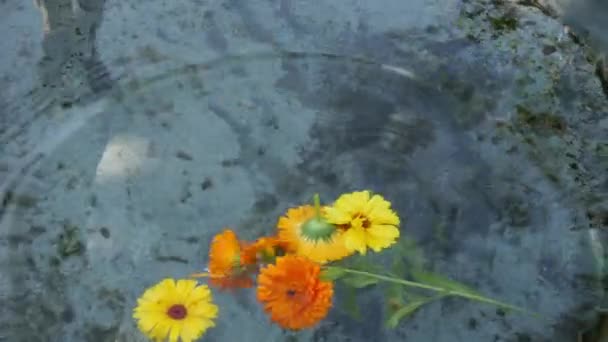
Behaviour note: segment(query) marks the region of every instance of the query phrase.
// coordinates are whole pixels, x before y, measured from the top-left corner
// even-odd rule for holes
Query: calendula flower
[[[259,263],[266,263],[273,262],[276,257],[279,256],[284,255],[286,249],[286,245],[276,236],[270,236],[268,237],[261,237],[254,242],[243,247],[243,251],[242,256],[245,264],[252,265]]]
[[[251,277],[252,265],[246,263],[242,255],[242,248],[244,243],[239,241],[236,234],[231,229],[226,229],[214,237],[211,244],[209,255],[208,273],[200,273],[191,275],[194,277],[209,277],[209,283],[214,286],[224,289],[231,288],[248,288],[253,286],[253,280]]]
[[[400,234],[398,227],[400,221],[398,216],[391,208],[391,204],[381,196],[376,194],[371,196],[369,191],[360,191],[341,195],[331,207],[326,208],[325,212],[327,220],[332,223],[340,226],[344,231],[344,239],[346,248],[352,251],[357,251],[362,254],[365,254],[368,247],[377,252],[395,243]]]
[[[140,330],[149,338],[158,342],[164,341],[175,342],[191,342],[202,336],[206,330],[214,326],[214,320],[218,314],[218,307],[213,303],[211,291],[206,285],[197,286],[196,280],[176,280],[168,278],[146,290],[138,300],[133,315]]]
[[[302,256],[292,255],[276,258],[276,263],[263,267],[258,277],[257,298],[263,305],[266,312],[274,322],[287,329],[296,330],[312,327],[325,317],[332,305],[333,289],[333,282],[320,280],[321,270],[320,265]]]
[[[323,263],[344,258],[352,253],[346,248],[343,231],[336,226],[326,221],[323,216],[325,209],[321,207],[318,212],[313,206],[307,205],[289,209],[286,214],[279,219],[277,226],[279,231],[278,235],[280,240],[285,242],[288,251],[292,253],[304,256],[316,262]]]

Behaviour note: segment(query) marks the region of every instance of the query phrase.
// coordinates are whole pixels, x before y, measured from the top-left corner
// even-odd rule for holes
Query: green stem
[[[315,193],[313,197],[314,208],[315,210],[315,215],[317,219],[321,219],[320,202],[320,195],[317,193]]]
[[[451,289],[444,288],[425,284],[377,274],[368,272],[333,266],[327,267],[337,269],[346,273],[355,274],[402,285],[409,287],[412,287],[439,292],[444,296],[456,296],[501,307],[505,309],[523,312],[528,312],[521,308],[485,297],[474,294]]]

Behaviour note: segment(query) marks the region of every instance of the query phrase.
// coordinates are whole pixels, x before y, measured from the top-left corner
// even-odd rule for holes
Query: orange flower
[[[271,262],[278,256],[283,255],[286,248],[285,244],[280,241],[278,237],[272,236],[268,237],[261,237],[254,242],[243,247],[243,251],[242,255],[244,263],[248,265],[254,265],[261,262],[262,263]]]
[[[296,330],[312,327],[327,315],[332,305],[333,289],[333,282],[320,280],[321,270],[320,265],[302,256],[288,255],[276,259],[276,264],[267,266],[262,269],[258,277],[257,299],[263,303],[265,310],[273,321],[284,328]]]
[[[192,276],[208,276],[210,284],[222,289],[231,288],[248,288],[253,286],[253,281],[250,276],[250,265],[246,264],[242,257],[242,251],[243,243],[239,242],[236,234],[231,229],[225,229],[222,233],[218,234],[213,238],[209,253],[209,257],[208,274],[196,274]]]
[[[286,243],[287,250],[291,253],[304,256],[316,262],[323,263],[342,259],[352,254],[345,246],[343,230],[339,229],[334,225],[329,223],[322,217],[326,208],[319,208],[318,211],[312,206],[308,205],[304,205],[299,207],[289,209],[285,215],[279,218],[277,225],[279,238]],[[321,216],[317,218],[317,213]]]

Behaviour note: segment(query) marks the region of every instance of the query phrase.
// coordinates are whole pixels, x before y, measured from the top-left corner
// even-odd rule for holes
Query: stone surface
[[[343,291],[328,319],[311,331],[290,334],[269,323],[250,290],[235,295],[213,292],[222,314],[207,338],[214,341],[571,341],[593,322],[595,306],[603,307],[604,230],[608,227],[608,171],[607,92],[600,70],[602,45],[592,20],[564,29],[573,7],[567,1],[395,1],[373,2],[221,1],[38,1],[34,3],[0,2],[3,51],[13,51],[0,56],[0,194],[2,198],[0,233],[0,300],[0,341],[143,341],[130,316],[133,305],[143,289],[165,277],[182,277],[204,268],[210,238],[225,226],[234,227],[245,240],[272,232],[278,215],[319,191],[327,201],[344,192],[365,188],[384,194],[404,218],[402,244],[376,258],[378,264],[406,275],[407,266],[422,259],[427,267],[473,286],[484,294],[540,312],[542,319],[504,312],[489,306],[456,300],[431,304],[391,331],[382,327],[386,316],[379,290],[363,291],[358,300],[364,320],[349,316]],[[406,237],[416,242],[422,256],[406,245]],[[589,22],[589,37],[580,32]]]

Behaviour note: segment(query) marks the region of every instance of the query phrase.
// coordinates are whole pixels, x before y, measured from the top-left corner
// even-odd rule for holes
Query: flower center
[[[176,320],[180,320],[185,318],[187,314],[187,310],[185,306],[180,304],[175,304],[168,309],[167,313],[169,317]]]
[[[366,229],[370,227],[371,223],[369,219],[364,215],[359,213],[357,213],[357,214],[353,216],[353,218],[351,222],[351,227],[360,227]]]
[[[289,289],[286,291],[286,295],[291,298],[292,296],[293,298],[296,294],[296,291],[292,289]]]
[[[301,228],[301,232],[303,236],[309,239],[314,241],[325,240],[325,241],[330,240],[332,236],[336,230],[336,227],[328,222],[321,218],[313,217],[315,218],[310,219],[303,224]]]
[[[229,269],[225,271],[227,273],[226,276],[237,276],[247,271],[246,267],[243,263],[242,258],[240,254],[236,254],[232,256],[231,265]]]

